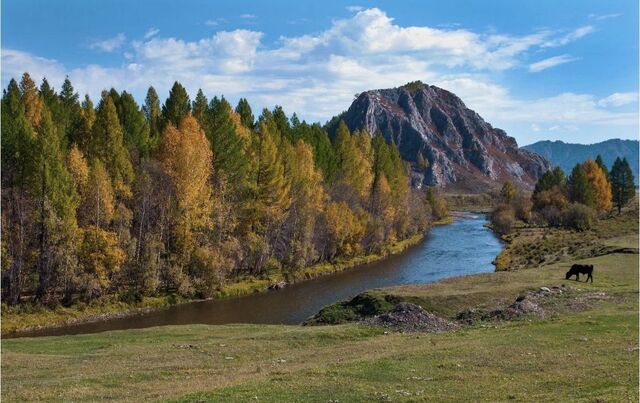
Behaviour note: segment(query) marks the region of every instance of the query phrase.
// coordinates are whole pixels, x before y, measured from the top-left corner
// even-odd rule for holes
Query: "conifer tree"
[[[71,242],[76,228],[76,211],[79,199],[68,171],[65,164],[65,159],[61,144],[60,137],[54,124],[50,112],[45,108],[41,109],[33,157],[36,168],[31,179],[31,189],[37,205],[38,215],[37,219],[39,235],[38,271],[38,288],[36,292],[36,299],[41,300],[49,290],[56,276],[58,267],[56,262],[59,258],[56,254],[68,252],[60,248],[60,243]]]
[[[612,189],[613,203],[618,209],[618,215],[621,211],[621,208],[627,204],[634,196],[636,192],[633,173],[626,158],[621,159],[618,157],[613,164],[610,175]]]
[[[20,85],[20,91],[25,112],[25,116],[32,127],[37,127],[39,125],[44,104],[39,94],[35,84],[28,73],[24,73]]]
[[[149,126],[146,120],[143,112],[139,107],[132,95],[124,90],[119,97],[119,102],[117,106],[117,110],[120,123],[122,127],[123,135],[123,141],[126,146],[131,147],[137,151],[137,155],[142,158],[148,157],[149,153],[149,147],[150,135]]]
[[[593,207],[594,203],[594,193],[586,173],[582,165],[578,163],[573,169],[568,180],[569,195],[570,201],[583,204],[588,206]]]
[[[609,177],[609,171],[604,162],[600,154],[598,154],[595,160],[596,164],[601,168],[605,175],[608,180]]]
[[[208,102],[206,97],[201,89],[199,89],[196,96],[192,106],[192,114],[199,124],[202,129],[207,133],[209,129],[209,125],[208,118],[209,120]]]
[[[158,140],[160,135],[161,115],[161,111],[159,98],[156,91],[152,85],[148,90],[145,100],[145,103],[142,109],[146,119],[149,126],[150,134],[150,139],[154,142]]]
[[[193,252],[200,240],[198,234],[206,233],[210,227],[211,221],[212,199],[211,188],[209,184],[212,172],[212,152],[204,133],[195,119],[191,114],[186,114],[176,129],[170,122],[164,130],[162,147],[161,160],[163,166],[172,183],[175,204],[173,233],[179,265],[183,266],[188,263]]]
[[[122,198],[126,198],[130,197],[130,185],[133,179],[133,170],[128,153],[124,145],[123,138],[123,132],[118,117],[115,105],[110,94],[104,91],[96,112],[96,119],[93,125],[91,143],[89,147],[89,154],[90,158],[97,158],[103,161],[111,179],[117,196]]]
[[[248,159],[245,153],[247,139],[242,138],[232,116],[234,112],[225,98],[219,99],[215,96],[210,105],[208,120],[210,127],[207,133],[213,152],[213,163],[215,170],[214,174],[218,182],[223,175],[225,181],[229,183],[233,189],[238,190],[243,186],[248,170]]]
[[[170,91],[169,96],[162,108],[162,127],[166,127],[170,123],[177,127],[185,116],[191,111],[191,103],[186,90],[181,84],[176,81]]]
[[[603,171],[594,160],[588,160],[583,164],[583,168],[590,183],[593,192],[594,206],[598,212],[602,213],[610,211],[612,207],[612,197],[611,186]]]
[[[237,106],[236,107],[235,112],[239,114],[241,122],[244,126],[252,130],[254,129],[255,119],[250,106],[246,98],[240,98]]]

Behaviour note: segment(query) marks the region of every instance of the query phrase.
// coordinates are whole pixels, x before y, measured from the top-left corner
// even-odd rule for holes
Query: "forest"
[[[446,215],[446,202],[432,189],[415,190],[409,186],[408,169],[394,144],[388,144],[379,133],[353,132],[342,121],[332,139],[320,124],[301,122],[294,113],[289,119],[281,107],[263,110],[256,120],[247,99],[240,99],[235,109],[224,97],[208,99],[200,89],[192,102],[183,85],[176,82],[162,105],[155,88],[149,87],[143,106],[127,91],[104,90],[96,106],[87,94],[82,100],[67,78],[58,93],[44,78],[39,87],[26,72],[19,82],[11,79],[2,96],[2,302],[12,305],[30,303],[47,306],[92,301],[107,295],[135,303],[146,296],[174,293],[189,298],[206,298],[225,283],[249,276],[258,277],[270,272],[293,272],[319,262],[330,262],[373,252],[426,230],[432,222]]]
[[[566,176],[561,168],[557,167],[544,173],[537,182],[532,194],[523,193],[510,182],[505,182],[496,198],[496,206],[491,215],[493,229],[503,235],[511,232],[519,222],[527,226],[560,227],[576,231],[586,231],[592,228],[596,220],[615,214],[620,214],[623,207],[630,203],[636,195],[635,179],[630,166],[626,158],[616,158],[610,171],[599,154],[595,160],[589,159],[574,166],[570,175]]]

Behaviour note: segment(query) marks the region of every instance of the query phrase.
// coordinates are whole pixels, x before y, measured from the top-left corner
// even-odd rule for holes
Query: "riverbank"
[[[2,304],[2,316],[1,327],[3,336],[15,335],[37,329],[51,328],[76,324],[96,322],[137,315],[183,303],[189,303],[203,300],[186,299],[175,295],[165,295],[156,297],[146,297],[138,303],[125,303],[112,296],[95,301],[91,304],[77,304],[70,307],[64,307],[60,306],[52,309],[32,306],[10,307]],[[424,238],[424,234],[418,234],[385,248],[379,253],[359,256],[348,259],[339,259],[333,263],[323,263],[314,265],[296,272],[276,273],[270,273],[261,278],[243,278],[223,286],[214,295],[211,299],[221,299],[238,297],[258,292],[267,292],[270,285],[277,284],[294,284],[299,282],[333,274],[365,264],[379,261],[391,255],[399,254],[407,249],[420,243]],[[453,221],[441,220],[433,225],[444,225]]]
[[[376,295],[416,303],[434,314],[455,321],[463,313],[488,311],[511,304],[518,297],[545,287],[567,290],[544,306],[547,316],[531,314],[512,320],[479,320],[450,333],[401,333],[354,323],[332,326],[229,325],[218,326],[198,325],[171,326],[70,336],[2,340],[2,397],[8,401],[25,400],[224,401],[414,401],[418,400],[527,401],[638,401],[638,255],[615,253],[578,261],[595,266],[594,284],[563,279],[569,263],[559,262],[531,269],[499,272],[452,278],[427,285],[400,286],[371,291]],[[638,235],[607,238],[622,247],[632,247],[638,243]]]

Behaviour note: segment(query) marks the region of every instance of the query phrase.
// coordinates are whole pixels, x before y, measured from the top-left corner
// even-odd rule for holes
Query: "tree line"
[[[295,114],[289,119],[281,107],[263,110],[256,119],[246,98],[233,108],[224,97],[208,99],[200,89],[192,102],[185,88],[176,81],[163,105],[151,86],[141,107],[127,91],[104,90],[95,107],[88,94],[81,100],[68,78],[57,93],[45,78],[38,88],[27,72],[19,82],[11,79],[2,96],[2,300],[11,305],[26,301],[48,304],[70,304],[114,294],[127,301],[164,293],[177,293],[189,297],[207,297],[229,281],[246,276],[259,276],[275,271],[290,273],[310,265],[380,251],[388,245],[426,230],[431,220],[446,214],[446,204],[432,189],[426,192],[410,188],[407,168],[394,144],[388,144],[379,133],[351,132],[342,121],[332,140],[321,125],[300,121]]]
[[[547,172],[536,182],[534,191],[530,197],[522,193],[510,182],[505,182],[499,196],[499,203],[491,217],[494,228],[499,232],[504,234],[510,232],[516,220],[531,223],[568,228],[581,231],[590,229],[595,219],[611,213],[615,208],[619,215],[622,208],[635,198],[636,190],[633,173],[626,158],[615,160],[610,171],[604,163],[600,155],[594,160],[589,160],[576,164],[568,178],[559,166]]]

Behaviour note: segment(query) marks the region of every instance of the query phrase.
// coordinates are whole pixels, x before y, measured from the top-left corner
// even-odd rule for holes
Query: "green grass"
[[[511,322],[488,322],[445,334],[385,334],[383,329],[352,324],[314,327],[243,325],[208,326],[204,325],[174,326],[60,337],[12,339],[2,341],[2,401],[126,400],[131,401],[167,400],[190,401],[251,401],[256,395],[259,401],[383,401],[388,398],[394,401],[507,401],[638,401],[638,255],[613,254],[585,260],[596,265],[594,285],[563,280],[566,265],[558,263],[538,269],[467,276],[424,286],[395,287],[374,292],[417,301],[435,312],[450,316],[463,309],[511,302],[516,295],[543,285],[566,285],[592,291],[600,289],[613,297],[609,300],[594,302],[589,310],[560,315],[544,320],[531,317]]]

